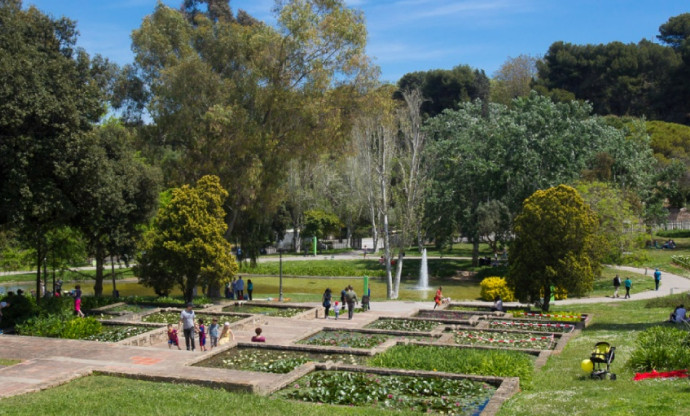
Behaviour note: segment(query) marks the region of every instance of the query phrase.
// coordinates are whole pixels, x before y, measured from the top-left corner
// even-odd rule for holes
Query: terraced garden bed
[[[489,328],[494,329],[526,330],[536,332],[561,333],[567,333],[571,332],[575,329],[575,325],[569,324],[552,323],[532,322],[506,321],[491,321],[488,325]]]
[[[150,326],[128,325],[114,325],[106,324],[108,325],[103,325],[100,333],[83,338],[84,339],[105,342],[118,342],[131,337],[136,336],[155,329],[156,328]]]
[[[566,322],[579,322],[583,320],[583,315],[579,313],[562,312],[552,313],[531,312],[521,311],[513,311],[512,314],[514,318],[525,318],[535,320],[544,320]]]
[[[426,413],[439,413],[461,415],[479,414],[496,390],[494,386],[486,383],[463,379],[372,374],[342,371],[315,371],[298,380],[276,394],[281,397],[298,401],[350,406],[361,406]]]
[[[504,348],[514,348],[537,349],[545,350],[554,348],[557,340],[553,334],[547,335],[540,333],[490,331],[486,331],[470,329],[457,329],[453,331],[453,339],[454,343],[462,345],[477,345],[490,346]]]
[[[313,335],[297,342],[298,344],[350,348],[355,348],[370,349],[383,343],[394,336],[391,335],[348,331],[321,331]]]
[[[420,310],[415,317],[424,318],[444,319],[449,320],[457,320],[466,321],[475,316],[480,315],[479,313],[475,312],[462,311],[444,310]]]
[[[142,321],[153,323],[168,323],[175,324],[179,323],[181,311],[160,311],[142,317]],[[216,318],[219,320],[219,324],[226,322],[235,322],[245,318],[247,316],[237,315],[214,315],[202,313],[195,313],[196,320],[203,319],[206,324],[211,324],[212,319]]]
[[[258,305],[251,305],[244,304],[240,305],[231,305],[223,308],[223,312],[229,312],[249,314],[258,314],[277,317],[291,317],[310,309],[308,308],[296,308]]]
[[[429,332],[439,326],[440,322],[419,320],[403,319],[389,319],[385,318],[383,319],[379,319],[367,325],[366,328],[401,331],[422,332]]]
[[[309,361],[320,362],[332,361],[338,363],[352,365],[363,365],[366,360],[366,356],[350,354],[329,354],[300,351],[259,348],[240,348],[230,349],[194,365],[199,366],[275,373],[281,374],[289,372]]]

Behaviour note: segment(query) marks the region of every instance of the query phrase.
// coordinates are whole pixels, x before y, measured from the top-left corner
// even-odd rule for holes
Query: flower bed
[[[306,309],[302,308],[284,308],[272,306],[252,305],[231,305],[223,308],[223,311],[227,312],[231,312],[251,314],[260,314],[268,316],[281,317],[291,317],[300,313],[305,312]]]
[[[563,312],[553,313],[527,312],[523,311],[514,311],[512,313],[513,317],[518,318],[527,318],[541,320],[552,320],[557,321],[576,322],[580,322],[582,319],[582,315],[578,313]]]
[[[161,312],[157,312],[147,315],[142,318],[142,321],[156,323],[166,323],[177,324],[180,320],[180,312],[170,311],[163,311]],[[201,313],[195,313],[196,320],[203,319],[206,324],[210,324],[213,318],[218,318],[219,323],[230,322],[234,322],[245,318],[244,316],[228,315],[213,315]]]
[[[489,328],[494,329],[528,330],[539,332],[562,333],[567,333],[572,332],[575,328],[575,326],[571,324],[549,323],[519,322],[513,321],[493,321],[489,323]]]
[[[105,342],[118,342],[131,337],[136,336],[155,329],[155,328],[145,326],[129,325],[103,325],[100,333],[83,338],[84,339]]]
[[[381,344],[391,338],[389,335],[375,334],[359,332],[343,331],[322,331],[298,342],[300,344],[350,348],[360,348],[369,349]]]
[[[402,331],[421,332],[430,332],[439,325],[439,322],[418,320],[400,319],[379,319],[365,326],[368,328]]]
[[[468,313],[468,311],[440,310],[420,310],[416,316],[423,318],[431,318],[453,320],[461,320],[466,321],[472,317],[477,315],[477,313]]]
[[[462,415],[478,414],[497,389],[489,384],[463,379],[453,379],[391,375],[379,375],[338,371],[317,371],[302,378],[278,393],[279,396],[295,400],[340,405],[363,406],[419,412],[435,412]]]
[[[555,338],[553,334],[549,335],[526,333],[500,332],[496,332],[476,330],[463,330],[454,330],[454,343],[464,345],[483,345],[498,346],[506,348],[552,349],[555,344]]]
[[[251,348],[233,348],[197,364],[199,366],[275,373],[284,374],[309,361],[324,362],[329,360],[338,363],[352,365],[361,365],[366,361],[366,357],[349,354],[326,354],[312,353],[300,351]]]

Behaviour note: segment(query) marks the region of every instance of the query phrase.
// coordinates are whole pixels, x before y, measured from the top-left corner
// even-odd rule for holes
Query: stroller
[[[612,347],[608,342],[598,342],[595,346],[590,358],[590,360],[593,364],[592,371],[590,377],[593,379],[599,379],[604,380],[608,374],[610,380],[616,380],[616,375],[610,372],[610,364],[615,360],[615,347]],[[603,368],[605,364],[605,369]]]

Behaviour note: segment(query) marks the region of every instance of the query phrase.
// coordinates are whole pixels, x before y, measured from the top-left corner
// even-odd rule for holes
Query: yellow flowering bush
[[[515,300],[514,293],[507,285],[505,278],[494,276],[485,278],[481,281],[480,286],[481,290],[480,295],[483,300],[489,301],[493,301],[496,296],[500,296],[503,301],[509,302]]]

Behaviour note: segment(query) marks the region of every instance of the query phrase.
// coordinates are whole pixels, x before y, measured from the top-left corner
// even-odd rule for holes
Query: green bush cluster
[[[671,256],[671,258],[672,262],[680,266],[685,269],[690,269],[690,256],[684,255],[673,255],[675,256]]]
[[[514,301],[514,293],[508,286],[505,278],[496,276],[492,276],[483,279],[480,284],[481,291],[480,295],[483,300],[489,301],[493,301],[496,296],[500,296],[503,301]]]
[[[412,370],[421,370],[480,375],[492,375],[502,377],[519,377],[522,388],[531,385],[533,370],[533,356],[517,351],[473,349],[450,347],[410,345],[398,345],[369,359],[368,365],[375,367],[396,368]]]
[[[665,371],[669,371],[690,368],[690,332],[677,328],[666,326],[657,326],[648,329],[640,333],[637,338],[635,348],[627,365],[635,371],[648,371],[652,370]]]
[[[16,326],[17,331],[21,335],[62,338],[75,339],[84,339],[102,332],[102,326],[100,322],[92,317],[80,318],[76,317],[72,317],[67,314],[52,315],[42,316],[30,318],[23,323]]]
[[[657,233],[655,234],[660,237],[677,238],[690,238],[690,230],[663,230],[655,232]]]

